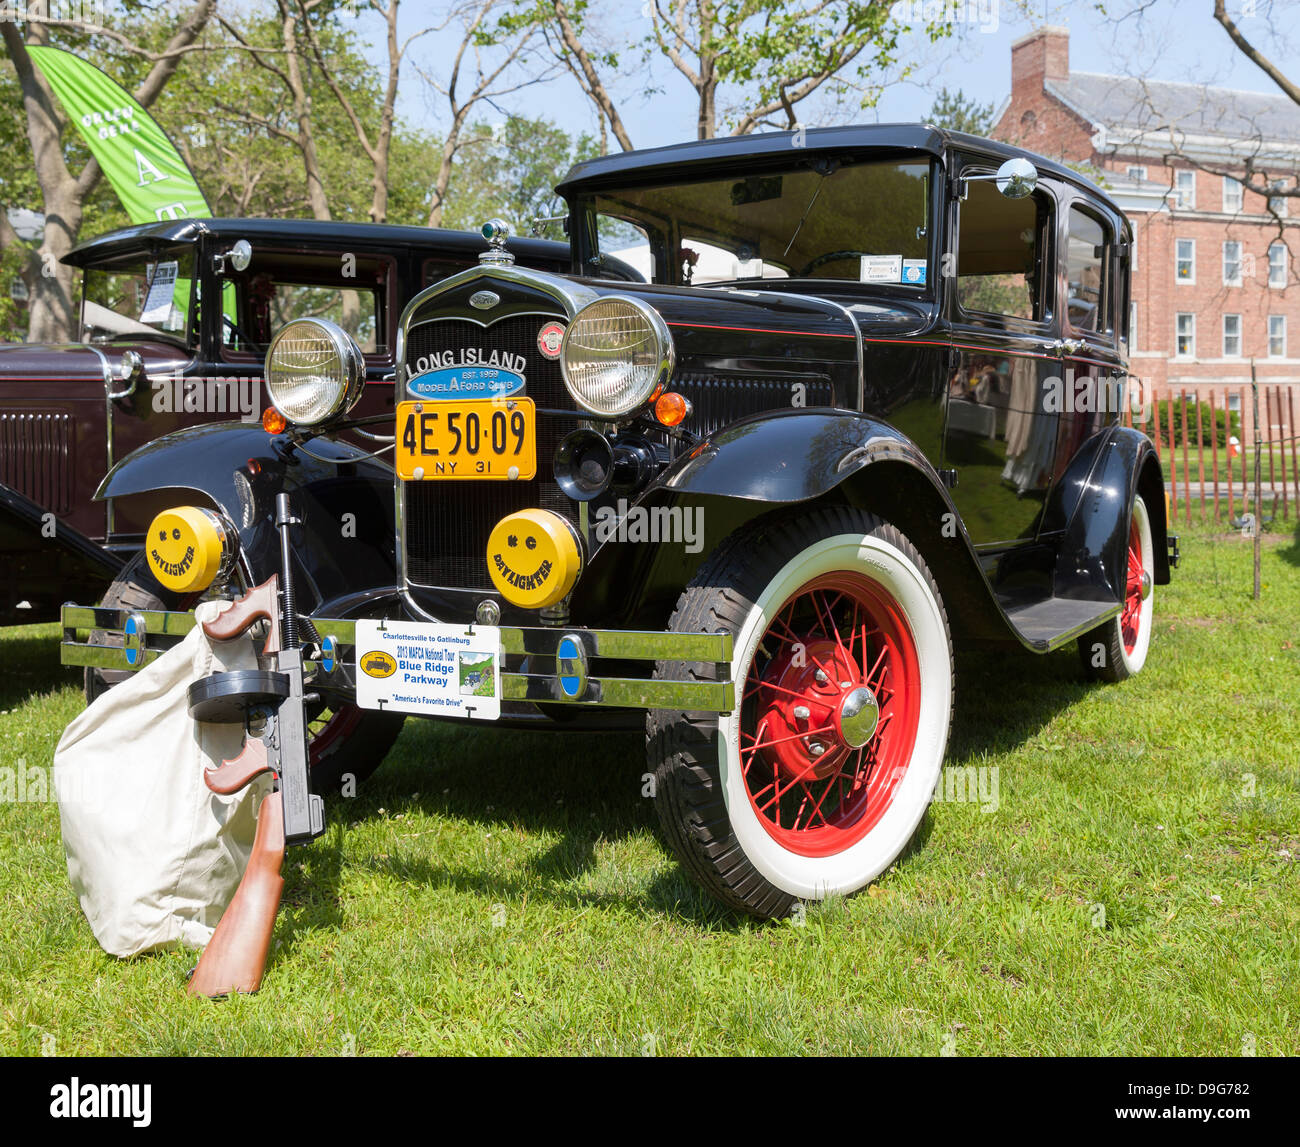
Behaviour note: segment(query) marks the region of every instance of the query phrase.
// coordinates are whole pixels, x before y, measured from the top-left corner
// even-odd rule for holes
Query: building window
[[[1240,394],[1229,391],[1227,395],[1227,402],[1228,410],[1235,413],[1239,413],[1241,409],[1241,398]]]
[[[1230,286],[1242,286],[1242,245],[1240,241],[1224,241],[1223,246],[1223,284]]]
[[[1126,170],[1127,178],[1138,181],[1145,181],[1147,178],[1147,166],[1128,166]]]
[[[1268,201],[1268,210],[1280,217],[1286,217],[1288,201],[1285,196],[1269,196]],[[1284,190],[1287,182],[1283,179],[1276,179],[1271,182],[1270,187],[1275,190]]]
[[[1180,358],[1192,358],[1195,354],[1195,315],[1191,313],[1176,313],[1176,356]]]
[[[1242,212],[1244,200],[1244,190],[1241,182],[1230,176],[1223,176],[1222,209],[1225,213],[1236,214]]]
[[[1177,239],[1176,244],[1176,282],[1195,283],[1195,240],[1189,239]]]
[[[1175,173],[1173,192],[1174,206],[1186,210],[1191,210],[1195,208],[1195,170],[1180,170]]]
[[[1138,348],[1138,304],[1130,301],[1128,335],[1128,344],[1130,352],[1135,352]]]
[[[1268,315],[1268,357],[1286,357],[1286,315]]]
[[[1241,356],[1241,314],[1224,314],[1223,319],[1223,358],[1237,358]]]
[[[1287,280],[1287,248],[1283,242],[1279,241],[1271,244],[1268,250],[1268,286],[1272,288],[1285,288]]]

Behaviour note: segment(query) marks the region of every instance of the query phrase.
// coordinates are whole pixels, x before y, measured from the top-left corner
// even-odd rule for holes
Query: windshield
[[[745,175],[599,192],[583,201],[588,240],[601,254],[622,259],[657,284],[688,285],[761,278],[819,278],[923,289],[929,280],[927,227],[930,165],[928,161],[855,161],[811,156],[789,167]]]
[[[82,317],[82,341],[102,342],[120,340],[159,339],[189,345],[194,309],[194,252],[191,246],[169,248],[157,254],[135,253],[110,262],[87,267],[85,271]]]

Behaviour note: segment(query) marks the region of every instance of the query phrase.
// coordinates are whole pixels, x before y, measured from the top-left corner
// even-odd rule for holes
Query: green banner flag
[[[134,224],[189,217],[208,218],[212,213],[190,170],[167,136],[136,100],[99,69],[62,49],[29,45],[28,50],[92,152]]]

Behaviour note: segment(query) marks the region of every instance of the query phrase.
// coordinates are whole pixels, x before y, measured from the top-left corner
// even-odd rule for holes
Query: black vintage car
[[[73,345],[0,345],[0,624],[52,620],[66,599],[99,593],[140,545],[149,508],[94,501],[94,493],[112,464],[151,440],[186,426],[236,417],[258,423],[267,404],[261,377],[266,347],[286,318],[309,312],[338,322],[362,347],[368,390],[356,414],[391,412],[396,330],[401,303],[429,283],[473,265],[486,244],[476,234],[410,227],[263,219],[184,219],[122,229],[81,243],[64,260],[83,271],[79,342]],[[520,263],[541,270],[566,271],[569,251],[562,243],[529,239],[519,245]],[[616,266],[609,273],[619,278],[633,274]]]
[[[550,729],[644,728],[659,817],[683,865],[723,902],[764,917],[784,914],[796,900],[857,891],[894,862],[918,827],[941,775],[953,695],[953,647],[994,645],[1041,655],[1077,643],[1087,672],[1113,682],[1139,671],[1149,654],[1154,585],[1167,583],[1178,552],[1166,529],[1162,473],[1147,438],[1123,424],[1131,230],[1106,194],[1064,166],[985,140],[922,126],[879,125],[706,141],[597,159],[577,166],[563,184],[572,266],[564,275],[520,267],[501,223],[484,227],[492,246],[476,266],[432,284],[407,302],[397,332],[399,406],[385,424],[392,455],[345,440],[362,382],[358,349],[338,326],[306,316],[289,322],[272,341],[265,366],[270,397],[289,425],[278,435],[239,423],[182,430],[119,462],[100,491],[105,500],[188,503],[187,521],[128,571],[103,610],[66,607],[64,660],[99,674],[145,663],[194,623],[187,611],[200,592],[234,595],[276,572],[275,495],[287,491],[300,522],[292,566],[314,668],[317,786],[375,768],[405,714]],[[602,278],[613,259],[642,269],[643,285]]]

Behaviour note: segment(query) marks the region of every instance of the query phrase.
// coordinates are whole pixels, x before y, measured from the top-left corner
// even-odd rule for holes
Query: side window
[[[368,356],[388,354],[386,313],[388,276],[392,273],[389,259],[370,256],[286,256],[281,260],[271,253],[258,250],[248,272],[231,275],[222,285],[221,350],[237,355],[263,355],[274,333],[292,319],[312,317],[333,321],[349,333]]]
[[[1075,205],[1069,211],[1069,231],[1067,248],[1068,318],[1070,326],[1076,330],[1106,334],[1112,333],[1114,324],[1111,315],[1111,285],[1109,281],[1112,245],[1109,227],[1099,218]]]
[[[1045,316],[1044,253],[1050,209],[1046,197],[1039,193],[1020,199],[1010,199],[1001,194],[992,180],[967,183],[967,197],[959,203],[956,277],[957,301],[963,313],[1006,317],[1041,322]]]

